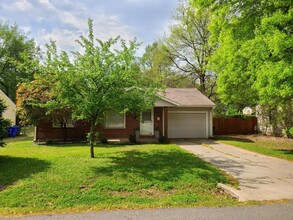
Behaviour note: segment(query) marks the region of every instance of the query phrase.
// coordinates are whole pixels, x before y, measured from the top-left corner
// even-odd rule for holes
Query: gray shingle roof
[[[199,91],[197,89],[193,88],[167,88],[164,93],[158,94],[160,95],[162,99],[175,105],[175,106],[182,107],[213,107],[216,105]]]

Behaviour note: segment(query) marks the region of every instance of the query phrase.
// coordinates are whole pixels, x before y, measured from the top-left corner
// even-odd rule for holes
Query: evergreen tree
[[[8,136],[8,132],[7,129],[10,124],[10,121],[6,119],[4,119],[2,115],[3,115],[4,111],[8,108],[7,107],[4,102],[4,100],[0,99],[0,147],[4,147],[5,143],[3,141],[4,138]]]

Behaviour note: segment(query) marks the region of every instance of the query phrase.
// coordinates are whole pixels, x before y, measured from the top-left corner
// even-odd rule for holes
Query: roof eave
[[[213,108],[216,106],[214,105],[181,105],[177,107],[193,107],[208,108]]]
[[[171,104],[176,105],[174,106],[180,107],[180,104],[163,96],[159,95],[158,96],[160,97],[157,97],[165,101],[170,103]]]

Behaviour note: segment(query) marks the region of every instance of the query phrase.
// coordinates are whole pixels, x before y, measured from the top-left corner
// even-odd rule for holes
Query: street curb
[[[227,193],[232,196],[232,197],[237,199],[238,200],[239,200],[239,196],[240,197],[237,192],[238,190],[222,183],[218,183],[217,186],[219,188],[223,189],[223,191]]]

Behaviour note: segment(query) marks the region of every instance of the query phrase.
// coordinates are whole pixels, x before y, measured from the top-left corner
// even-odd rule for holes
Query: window
[[[125,128],[125,114],[118,113],[111,111],[107,114],[105,122],[105,128]]]
[[[66,128],[74,128],[75,126],[74,125],[74,121],[73,121],[70,119],[68,119],[66,123]],[[61,125],[59,121],[55,120],[53,120],[52,125],[53,128],[61,128]]]
[[[150,111],[146,111],[148,112],[143,112],[142,115],[142,120],[143,122],[148,121],[152,121],[152,112]]]

